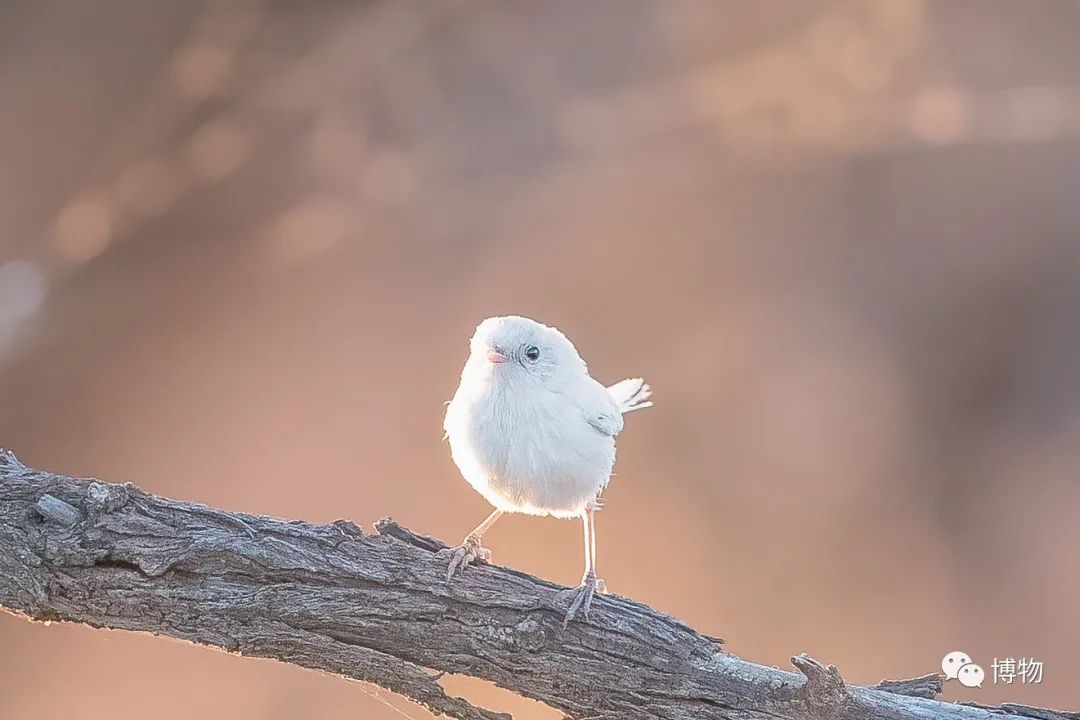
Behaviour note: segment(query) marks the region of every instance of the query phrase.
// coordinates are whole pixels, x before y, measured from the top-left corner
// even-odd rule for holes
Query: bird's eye
[[[526,358],[534,362],[538,360],[540,356],[540,351],[538,347],[534,345],[532,345],[526,348],[525,353]]]

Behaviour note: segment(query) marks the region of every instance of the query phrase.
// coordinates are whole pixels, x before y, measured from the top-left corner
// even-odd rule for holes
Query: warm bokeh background
[[[1046,664],[1043,684],[967,690],[950,682],[947,698],[1079,707],[1080,562],[1080,3],[1066,0],[691,2],[186,2],[17,0],[0,5],[0,436],[29,465],[138,484],[152,491],[231,508],[318,521],[392,516],[421,531],[456,540],[489,511],[458,475],[440,438],[442,402],[453,393],[473,326],[485,316],[516,311],[562,327],[603,381],[641,373],[655,386],[657,407],[629,419],[599,530],[600,568],[610,587],[728,639],[732,652],[771,665],[808,650],[859,683],[934,671],[945,651],[963,649],[988,668],[993,657],[1035,657]],[[0,618],[0,715],[4,718],[363,718],[426,717],[416,706],[340,679],[153,638]],[[496,560],[571,585],[581,573],[577,523],[510,517],[489,533]],[[534,720],[558,715],[476,685],[453,685],[475,698]]]

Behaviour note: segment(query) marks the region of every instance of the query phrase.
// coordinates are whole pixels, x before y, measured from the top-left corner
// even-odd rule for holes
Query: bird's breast
[[[493,504],[501,509],[542,514],[575,514],[602,489],[609,477],[614,459],[614,439],[599,433],[585,422],[581,409],[562,395],[537,387],[520,393],[494,383],[485,386],[460,389],[448,407],[445,426],[455,462],[466,479]]]

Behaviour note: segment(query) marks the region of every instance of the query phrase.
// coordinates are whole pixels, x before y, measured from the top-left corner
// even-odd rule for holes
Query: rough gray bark
[[[1042,718],[1046,720],[1077,720],[1080,716],[1013,705],[990,709],[933,701],[942,677],[934,675],[869,688],[844,684],[838,672],[802,654],[792,659],[799,674],[759,665],[722,653],[717,641],[645,606],[614,595],[597,598],[589,622],[574,622],[563,631],[564,588],[506,568],[474,566],[447,585],[445,545],[384,520],[372,535],[347,522],[318,525],[229,512],[153,496],[128,485],[114,485],[30,469],[0,448],[0,607],[34,620],[82,622],[97,627],[151,632],[365,680],[417,701],[435,712],[466,720],[507,718],[447,695],[437,681],[443,672],[474,676],[555,707],[573,718],[615,720],[803,719],[808,718],[899,720],[933,718],[952,720]]]

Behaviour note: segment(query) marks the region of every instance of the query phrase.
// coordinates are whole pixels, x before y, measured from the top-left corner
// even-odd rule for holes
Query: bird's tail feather
[[[607,389],[623,414],[639,409],[651,407],[653,403],[649,399],[652,393],[650,386],[641,378],[623,379]]]

